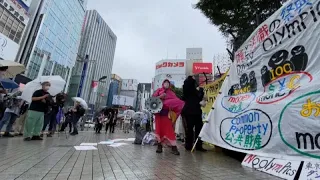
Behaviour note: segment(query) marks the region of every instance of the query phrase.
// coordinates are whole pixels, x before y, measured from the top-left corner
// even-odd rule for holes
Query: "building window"
[[[0,6],[0,33],[4,34],[6,36],[10,39],[19,44],[23,30],[25,29],[25,25],[18,19],[13,15],[6,9],[1,5]]]

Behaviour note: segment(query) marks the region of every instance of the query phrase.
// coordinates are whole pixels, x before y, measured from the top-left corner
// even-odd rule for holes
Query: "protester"
[[[40,85],[42,85],[42,89],[40,89],[34,92],[32,96],[32,101],[28,112],[26,122],[25,120],[24,133],[24,139],[25,141],[36,140],[44,140],[40,137],[40,133],[42,129],[44,121],[44,114],[48,107],[47,100],[49,96],[49,95],[48,91],[51,85],[49,82],[45,82]]]
[[[72,114],[72,120],[73,132],[69,135],[73,135],[73,136],[78,134],[77,125],[77,124],[79,120],[85,113],[85,109],[81,106],[80,102],[75,102],[75,106],[70,110]]]
[[[27,112],[29,107],[29,103],[28,105],[27,101],[23,101],[20,109],[19,115],[20,115],[17,119],[14,125],[15,135],[18,136],[22,136],[23,134],[23,130],[25,122],[26,116],[27,118]]]
[[[54,99],[51,97],[48,102],[48,107],[49,107],[45,115],[44,120],[44,125],[42,129],[42,133],[41,136],[43,136],[43,134],[48,124],[49,126],[47,137],[52,137],[56,128],[57,120],[57,115],[62,109],[64,105],[65,99],[65,95],[62,93],[58,93]]]
[[[5,133],[4,133],[3,137],[14,137],[14,135],[10,134],[10,132],[12,129],[12,125],[13,125],[20,114],[21,101],[20,97],[12,97],[7,101],[9,101],[9,105],[8,106],[5,110],[4,115],[0,122],[0,130],[2,130],[4,124],[7,124]]]
[[[184,102],[180,100],[170,88],[170,81],[168,80],[164,80],[162,84],[162,88],[157,89],[156,91],[153,95],[153,97],[160,97],[163,102],[163,107],[160,113],[156,114],[155,115],[156,137],[157,135],[158,144],[157,153],[162,153],[163,149],[163,143],[166,143],[172,147],[172,153],[176,155],[180,155],[180,154],[177,148],[175,132],[174,131],[173,124],[172,120],[168,118],[169,111],[173,111],[179,116],[184,105]]]
[[[186,134],[185,149],[189,151],[191,151],[193,146],[194,141],[197,139],[201,130],[203,125],[202,116],[202,112],[200,102],[202,101],[204,94],[203,90],[201,91],[197,90],[197,84],[195,79],[191,76],[190,76],[184,81],[183,90],[183,98],[185,102],[185,105],[182,112],[182,120],[185,120],[186,126]],[[200,140],[199,139],[196,145],[196,150],[201,151],[206,151],[202,146],[202,141]],[[195,133],[194,131],[193,129],[195,129]]]

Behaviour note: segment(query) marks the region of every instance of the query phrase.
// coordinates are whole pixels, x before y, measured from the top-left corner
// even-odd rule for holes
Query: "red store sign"
[[[168,67],[184,67],[185,66],[185,62],[163,62],[162,64],[158,64],[156,65],[156,69],[158,69]]]
[[[212,69],[212,63],[193,63],[193,73],[196,74],[200,74],[204,73],[211,74],[213,70]]]

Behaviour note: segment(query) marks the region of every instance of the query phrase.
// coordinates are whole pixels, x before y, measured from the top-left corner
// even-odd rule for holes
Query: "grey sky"
[[[112,72],[117,74],[121,77],[126,79],[131,78],[136,79],[140,82],[151,82],[153,76],[155,71],[155,63],[161,59],[172,58],[185,58],[186,54],[186,48],[191,47],[203,47],[203,60],[207,62],[213,62],[213,54],[225,53],[226,44],[225,41],[216,27],[209,23],[209,20],[198,10],[192,8],[192,4],[196,3],[196,0],[127,0],[90,0],[88,3],[88,9],[96,9],[118,37],[115,58]]]

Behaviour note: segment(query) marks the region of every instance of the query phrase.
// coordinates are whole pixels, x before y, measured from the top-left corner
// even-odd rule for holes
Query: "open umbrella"
[[[86,102],[84,102],[86,101],[79,97],[73,97],[72,100],[76,102],[79,102],[81,106],[85,109],[88,109],[88,106]]]
[[[8,68],[2,78],[14,78],[16,75],[21,73],[25,71],[25,66],[19,63],[9,60],[0,60],[0,67],[5,67],[7,66]]]
[[[42,88],[41,84],[44,82],[50,82],[51,86],[48,92],[52,96],[54,96],[61,92],[64,89],[66,82],[61,76],[41,76],[30,82],[25,85],[21,98],[25,100],[30,103],[32,98],[33,93],[37,90]]]
[[[1,79],[0,81],[3,87],[3,88],[8,89],[15,89],[19,87],[19,85],[17,83],[10,79]]]

